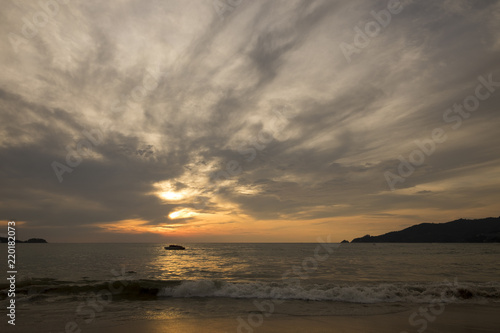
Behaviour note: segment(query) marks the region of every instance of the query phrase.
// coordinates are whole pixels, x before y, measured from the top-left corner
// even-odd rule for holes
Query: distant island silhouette
[[[18,243],[48,243],[45,239],[37,238],[32,238],[25,241],[17,240],[16,238],[15,242]],[[0,243],[6,243],[8,242],[8,238],[4,237],[0,237]]]
[[[500,217],[491,217],[480,219],[461,219],[445,223],[424,223],[412,226],[402,230],[390,232],[379,236],[373,236],[367,235],[363,237],[353,239],[350,243],[495,243],[500,242]]]

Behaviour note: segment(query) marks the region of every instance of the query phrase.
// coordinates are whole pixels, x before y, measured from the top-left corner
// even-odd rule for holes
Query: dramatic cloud
[[[196,241],[314,241],[317,235],[331,234],[335,241],[370,233],[376,234],[422,222],[442,222],[461,217],[498,216],[500,193],[500,137],[498,133],[500,98],[500,1],[334,1],[324,0],[240,1],[121,1],[117,2],[44,0],[4,2],[0,24],[3,34],[0,55],[2,74],[0,81],[0,220],[15,219],[20,222],[19,238],[42,237],[55,241],[161,241],[166,238]]]

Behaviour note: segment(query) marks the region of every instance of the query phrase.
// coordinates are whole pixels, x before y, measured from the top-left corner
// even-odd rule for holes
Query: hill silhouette
[[[48,242],[44,239],[38,238],[32,238],[26,241],[21,241],[16,239],[15,242],[16,243],[46,243]],[[6,243],[8,242],[8,238],[6,237],[0,237],[0,243]]]
[[[500,242],[500,217],[491,217],[487,218],[470,220],[466,219],[461,219],[445,223],[423,223],[409,227],[400,231],[395,231],[377,236],[373,236],[367,235],[363,237],[353,239],[351,243],[379,243],[383,242],[390,243],[485,243]]]

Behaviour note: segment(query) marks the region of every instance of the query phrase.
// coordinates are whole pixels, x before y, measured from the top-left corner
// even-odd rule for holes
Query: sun
[[[180,201],[185,199],[193,195],[193,190],[188,187],[182,189],[178,189],[171,181],[165,181],[159,182],[154,184],[158,191],[152,192],[160,198],[168,202],[171,201]]]
[[[185,194],[181,192],[170,191],[166,191],[164,192],[160,192],[159,195],[162,199],[164,199],[168,201],[176,201],[181,200],[185,198]]]

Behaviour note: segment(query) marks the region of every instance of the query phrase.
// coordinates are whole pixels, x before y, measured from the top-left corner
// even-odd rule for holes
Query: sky
[[[111,1],[2,1],[0,52],[0,218],[4,229],[8,220],[15,219],[18,239],[40,237],[52,242],[313,242],[320,237],[334,241],[348,240],[368,234],[377,235],[425,222],[445,222],[460,218],[500,216],[500,2],[483,0],[400,1],[261,0]]]

